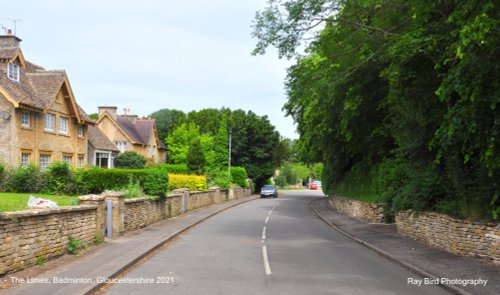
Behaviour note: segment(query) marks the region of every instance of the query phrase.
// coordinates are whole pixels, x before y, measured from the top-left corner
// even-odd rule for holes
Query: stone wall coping
[[[106,192],[102,193],[102,196],[107,197],[118,197],[118,198],[126,196],[124,192],[120,192],[108,191],[110,192]]]
[[[372,203],[355,199],[347,197],[337,195],[333,195],[332,198],[335,198],[347,200],[361,203],[373,206],[379,207],[385,205],[382,203]]]
[[[172,198],[183,197],[183,194],[177,194],[173,193],[175,194],[171,194],[166,197],[167,198]]]
[[[90,194],[88,195],[81,196],[78,198],[82,201],[101,201],[105,199],[105,196],[101,195]]]
[[[209,191],[190,191],[190,195],[197,194],[207,193]]]
[[[69,212],[92,210],[98,209],[98,205],[80,205],[76,206],[66,206],[57,208],[37,209],[32,209],[19,211],[9,212],[0,212],[0,219],[8,219],[17,218],[32,217],[44,215],[59,214]]]
[[[187,188],[178,188],[172,191],[175,195],[176,194],[183,193],[185,191],[189,191],[189,189]]]
[[[142,198],[137,198],[125,199],[125,203],[132,203],[145,202],[151,200],[149,197],[140,197]]]

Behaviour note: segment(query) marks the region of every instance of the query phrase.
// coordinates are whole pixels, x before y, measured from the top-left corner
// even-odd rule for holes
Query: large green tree
[[[463,216],[485,217],[486,212],[493,212],[494,219],[500,214],[498,185],[500,161],[498,153],[498,135],[500,130],[497,112],[500,94],[499,64],[491,61],[497,60],[500,54],[500,7],[493,1],[448,1],[356,0],[338,1],[316,0],[270,0],[264,10],[257,13],[253,35],[259,39],[254,54],[263,53],[268,46],[276,46],[281,56],[296,57],[297,63],[289,69],[286,85],[288,97],[284,110],[296,120],[301,138],[297,144],[304,160],[324,162],[324,187],[330,192],[349,184],[380,192],[395,209],[411,208],[443,211]],[[297,48],[311,32],[313,37],[304,55],[297,55]]]

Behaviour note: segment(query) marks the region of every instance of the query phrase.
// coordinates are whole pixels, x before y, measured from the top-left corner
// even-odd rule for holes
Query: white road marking
[[[272,274],[269,262],[267,253],[267,249],[266,246],[263,246],[262,248],[264,264],[265,271],[266,275],[270,275]]]
[[[270,216],[272,214],[273,210],[269,210],[271,211],[267,214]]]
[[[267,218],[266,216],[265,223],[266,224],[267,224],[269,220],[269,215]]]
[[[264,225],[262,233],[262,240],[265,240],[266,238],[266,228]]]

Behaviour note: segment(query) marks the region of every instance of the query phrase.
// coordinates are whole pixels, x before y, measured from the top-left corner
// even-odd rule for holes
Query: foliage
[[[141,184],[145,194],[149,196],[164,197],[166,196],[169,188],[169,182],[168,173],[159,169],[146,169],[147,174],[142,180]]]
[[[226,117],[223,117],[219,125],[219,128],[214,141],[214,158],[213,169],[223,170],[228,168],[229,147],[228,128],[227,121]]]
[[[247,173],[245,169],[246,168],[233,166],[230,169],[232,182],[242,188],[244,188],[248,187],[247,180]]]
[[[187,174],[187,165],[183,164],[158,164],[156,167],[156,169],[158,169],[162,171],[167,173],[180,174]]]
[[[68,163],[64,162],[55,162],[50,165],[46,174],[47,176],[47,186],[45,189],[48,193],[63,194],[68,193],[69,190],[74,187],[72,183],[73,181],[73,175],[70,167]]]
[[[124,192],[125,194],[125,198],[137,198],[145,195],[139,182],[137,181],[134,182],[130,176],[129,180],[129,182],[126,187],[121,188],[120,191]]]
[[[126,152],[119,154],[115,159],[115,166],[118,168],[141,169],[144,168],[144,167],[146,163],[146,159],[141,155],[133,151],[126,151]]]
[[[38,192],[46,186],[44,184],[45,180],[42,176],[41,173],[37,167],[33,165],[30,165],[26,167],[18,167],[10,169],[6,174],[5,185],[5,191],[15,192],[22,193],[34,192]]]
[[[172,132],[184,123],[186,123],[186,115],[184,112],[177,110],[166,109],[162,109],[149,115],[149,117],[155,119],[159,138],[166,143],[166,138],[172,135]]]
[[[231,176],[227,170],[227,169],[219,170],[213,170],[209,172],[210,182],[210,187],[212,187],[216,186],[222,189],[227,189],[231,188],[231,184],[233,183]]]
[[[189,172],[194,174],[198,174],[200,175],[204,173],[206,162],[199,137],[194,139],[193,139],[189,147],[188,153],[186,158],[186,162],[188,169]]]
[[[66,249],[69,254],[74,255],[78,254],[78,250],[82,248],[83,246],[80,240],[76,239],[72,237],[69,237],[69,243]]]
[[[207,191],[207,180],[205,176],[197,175],[174,174],[169,174],[169,185],[171,190],[173,190],[181,188],[185,188],[196,191]]]
[[[422,210],[434,210],[455,215],[477,218],[497,218],[500,204],[498,183],[500,162],[498,147],[499,124],[497,112],[500,94],[499,63],[489,62],[500,58],[500,7],[493,1],[408,1],[396,0],[384,1],[270,0],[266,8],[257,14],[253,30],[258,42],[254,53],[263,53],[268,46],[276,46],[281,56],[297,56],[296,63],[289,69],[286,84],[288,100],[283,109],[296,121],[300,138],[296,145],[302,159],[309,163],[324,162],[323,189],[330,193],[343,189],[348,192],[355,187],[363,191],[383,196],[391,210],[413,209]],[[296,55],[296,49],[305,35],[314,29],[318,31],[303,56]]]

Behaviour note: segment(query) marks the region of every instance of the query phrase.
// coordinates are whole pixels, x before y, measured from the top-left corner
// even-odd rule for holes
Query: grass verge
[[[56,202],[60,206],[69,206],[75,203],[79,200],[77,196],[65,196],[47,195],[41,194],[19,193],[0,193],[0,212],[18,211],[23,210],[29,209],[27,205],[30,194],[36,197],[46,199]]]

